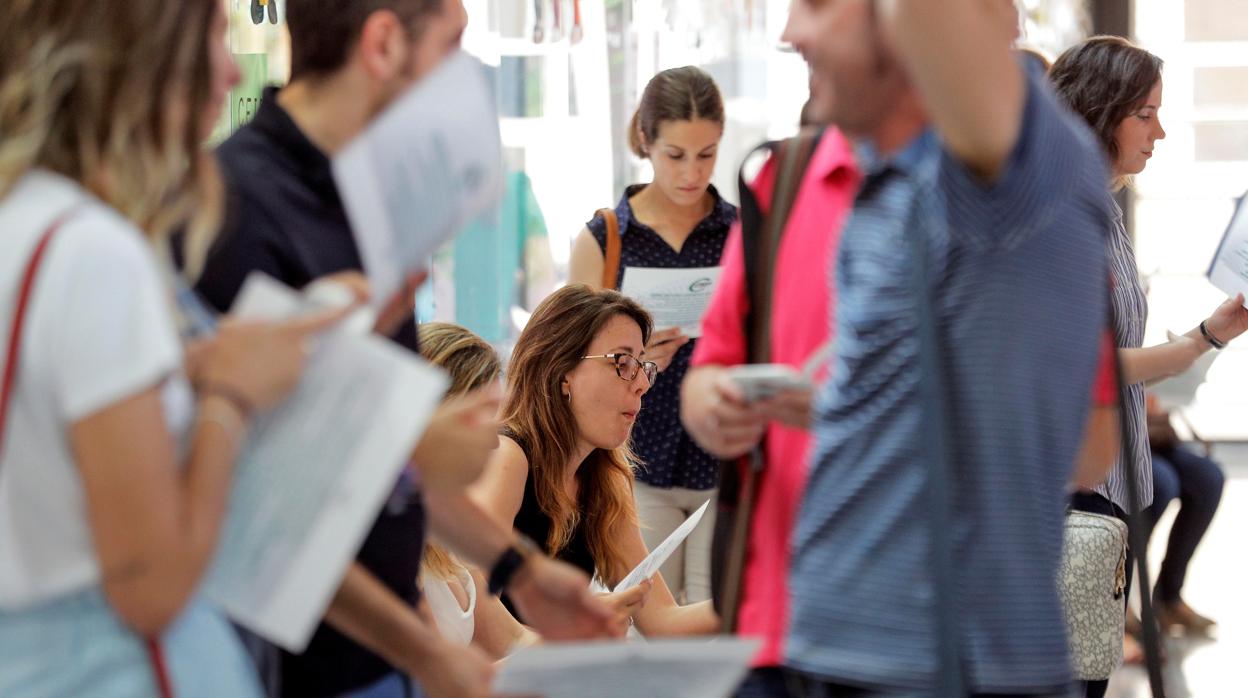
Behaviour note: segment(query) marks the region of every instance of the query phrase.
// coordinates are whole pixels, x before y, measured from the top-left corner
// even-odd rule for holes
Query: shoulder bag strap
[[[747,363],[766,363],[770,357],[770,327],[775,259],[787,221],[822,130],[809,130],[781,143],[761,146],[772,151],[777,159],[777,173],[770,211],[765,215],[741,172],[738,183],[741,201],[741,241],[743,246],[744,276],[749,306],[744,322],[747,345]],[[734,512],[724,565],[719,611],[725,633],[736,632],[746,554],[759,474],[764,466],[765,444],[761,443],[749,454],[749,467],[740,467],[737,462],[726,463],[721,470],[721,503]]]
[[[42,260],[49,245],[55,234],[69,217],[72,211],[57,217],[40,236],[22,274],[16,292],[16,299],[8,338],[3,375],[0,385],[0,455],[4,449],[8,409],[11,401],[18,366],[22,332],[29,302]]]
[[[777,159],[776,177],[769,211],[764,215],[751,189],[740,180],[742,236],[746,291],[749,302],[745,327],[747,342],[747,363],[766,363],[770,361],[772,298],[776,257],[783,233],[811,158],[822,134],[822,129],[809,129],[772,147]]]
[[[614,210],[609,208],[598,209],[597,214],[603,218],[606,231],[606,244],[604,258],[604,266],[601,286],[606,289],[616,289],[618,285],[618,273],[620,265],[622,244],[618,224],[618,220]]]
[[[2,380],[0,384],[0,454],[3,454],[9,406],[11,402],[19,363],[22,333],[29,304],[43,259],[52,240],[63,225],[76,212],[76,207],[57,217],[40,236],[19,281],[13,315],[9,332]],[[145,638],[144,642],[160,698],[173,698],[173,692],[161,646],[157,638]]]
[[[1140,610],[1145,660],[1152,695],[1156,698],[1164,698],[1165,694],[1162,666],[1159,630],[1152,601],[1151,591],[1152,587],[1147,564],[1148,526],[1144,509],[1139,507],[1141,499],[1136,476],[1138,465],[1134,458],[1137,436],[1126,407],[1130,398],[1129,387],[1123,380],[1124,375],[1120,352],[1115,351],[1115,377],[1119,393],[1119,408],[1121,439],[1120,449],[1128,500],[1136,505],[1136,512],[1128,514],[1128,546],[1137,553],[1134,555],[1140,591]],[[1109,307],[1111,333],[1116,326],[1112,298]]]

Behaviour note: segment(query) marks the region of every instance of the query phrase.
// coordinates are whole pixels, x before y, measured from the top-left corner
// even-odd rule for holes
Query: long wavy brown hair
[[[176,228],[188,226],[190,247],[201,250],[216,228],[220,217],[221,186],[211,157],[202,150],[200,124],[212,98],[209,30],[220,0],[2,0],[0,10],[0,196],[4,196],[30,169],[43,168],[77,181],[157,241]]]
[[[576,472],[579,502],[568,495],[563,483],[576,449],[578,430],[573,412],[561,389],[563,378],[577,367],[593,339],[612,318],[623,315],[636,321],[646,342],[653,328],[649,314],[637,303],[615,291],[595,289],[583,284],[573,284],[556,291],[539,305],[516,344],[507,371],[508,390],[502,407],[502,421],[527,446],[530,472],[539,505],[552,522],[549,539],[543,543],[552,556],[568,544],[577,526],[583,526],[599,579],[610,586],[628,573],[621,542],[610,535],[623,522],[637,523],[633,494],[635,458],[628,443],[612,450],[596,449]]]

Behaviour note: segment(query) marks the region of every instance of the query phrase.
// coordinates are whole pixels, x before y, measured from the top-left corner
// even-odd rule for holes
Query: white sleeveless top
[[[474,635],[475,627],[474,616],[477,599],[477,592],[475,583],[468,570],[460,566],[457,570],[457,581],[468,594],[468,607],[463,609],[449,586],[450,582],[426,574],[422,588],[422,592],[434,617],[439,632],[448,640],[463,645],[469,645]]]

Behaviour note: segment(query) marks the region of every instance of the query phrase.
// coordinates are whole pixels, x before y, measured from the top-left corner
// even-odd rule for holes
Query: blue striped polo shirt
[[[945,150],[930,130],[888,160],[864,146],[860,155],[866,177],[844,230],[837,265],[837,367],[817,399],[810,478],[794,535],[791,577],[793,603],[787,664],[828,681],[931,695],[938,670],[928,499],[933,444],[926,442],[920,386],[919,314],[931,309],[949,454],[951,522],[959,651],[968,688],[976,692],[1046,692],[1070,681],[1065,632],[1056,587],[1066,489],[1090,404],[1099,340],[1106,324],[1108,287],[1104,235],[1109,223],[1104,193],[1108,180],[1098,146],[1038,80],[1030,80],[1019,142],[999,180],[986,186]],[[925,298],[918,299],[911,280],[916,263],[926,265]],[[923,236],[924,259],[913,259],[908,235]]]

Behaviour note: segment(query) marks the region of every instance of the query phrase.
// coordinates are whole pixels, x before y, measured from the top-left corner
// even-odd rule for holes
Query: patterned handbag
[[[1073,670],[1077,679],[1087,681],[1106,680],[1122,661],[1125,612],[1124,596],[1126,583],[1127,545],[1128,528],[1125,523],[1114,517],[1073,510],[1067,512],[1064,529],[1064,544],[1059,570],[1058,586],[1067,628]]]

